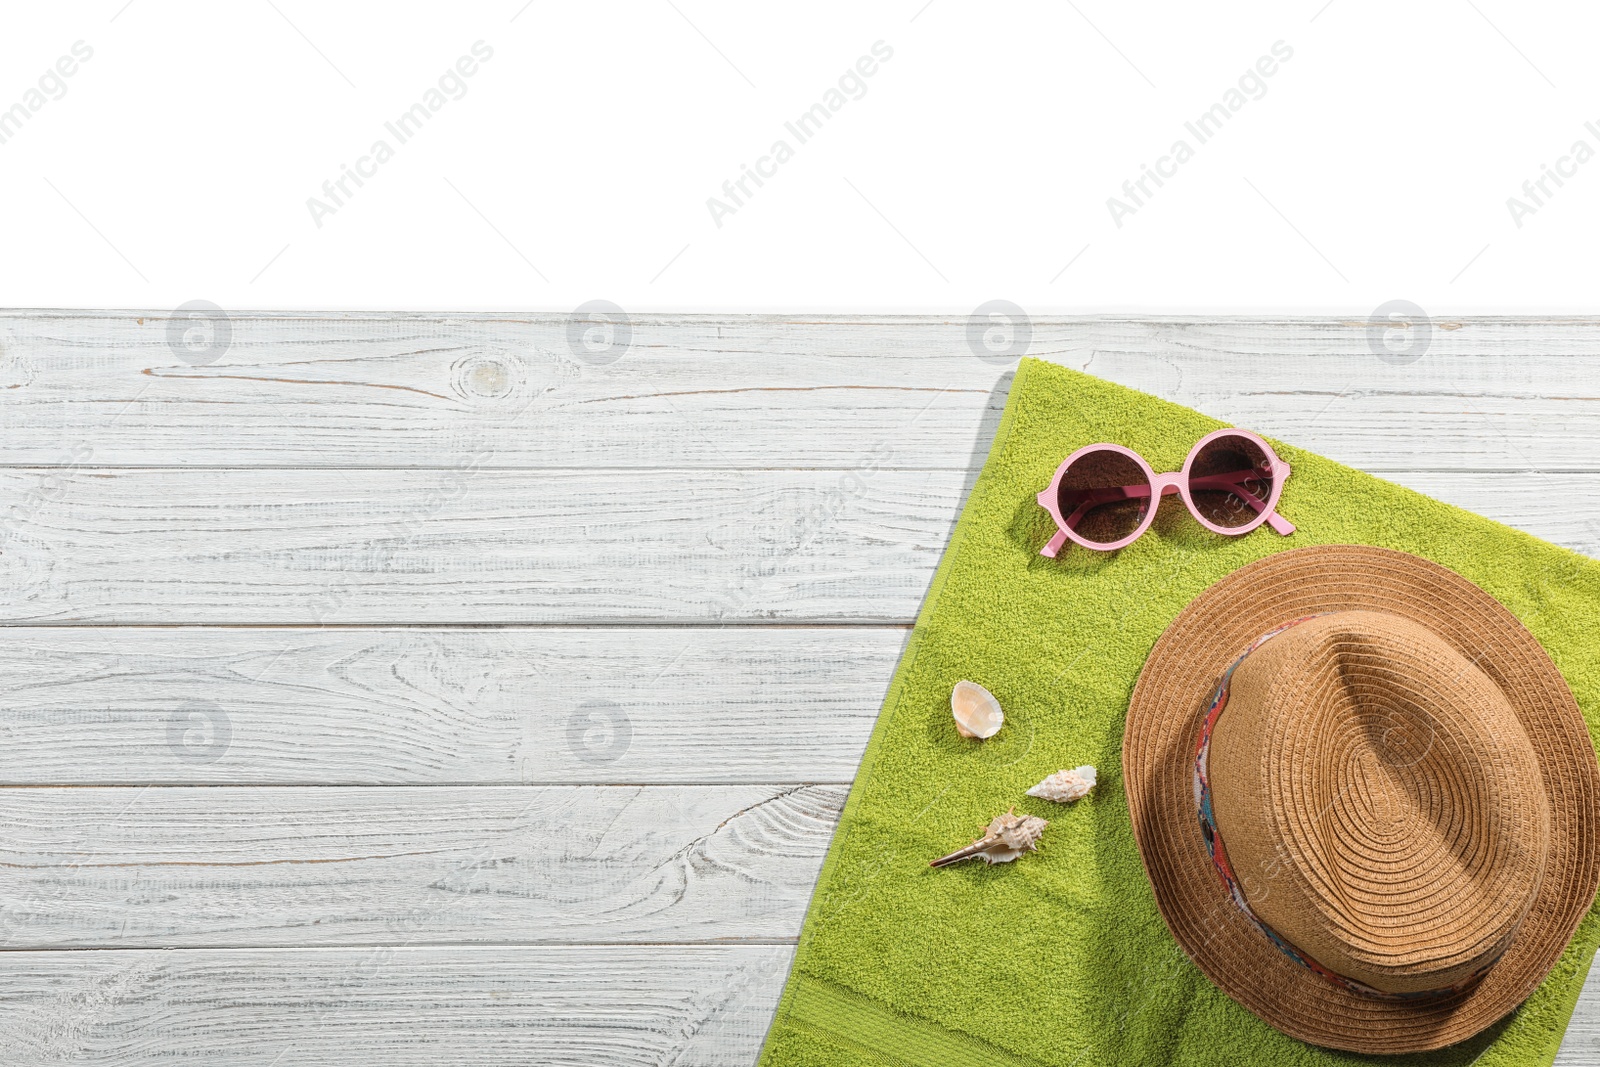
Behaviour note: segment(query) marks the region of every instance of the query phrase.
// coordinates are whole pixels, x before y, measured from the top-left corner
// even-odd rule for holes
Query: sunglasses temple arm
[[[1237,476],[1224,475],[1195,480],[1191,485],[1200,485],[1206,482],[1221,482],[1230,486],[1231,491],[1242,499],[1259,514],[1266,511],[1266,504],[1239,483],[1246,479]],[[1266,522],[1276,532],[1286,537],[1296,532],[1296,527],[1288,520],[1274,510],[1267,513]]]
[[[1066,519],[1066,524],[1073,529],[1086,513],[1093,508],[1102,504],[1119,500],[1148,498],[1150,494],[1149,486],[1120,486],[1090,491],[1084,500]],[[1176,486],[1169,486],[1163,493],[1177,493]]]
[[[1149,498],[1151,488],[1147,485],[1132,485],[1109,487],[1089,491],[1080,507],[1073,513],[1078,516],[1087,509],[1101,504],[1120,500]],[[1166,488],[1165,493],[1177,493],[1176,485]]]
[[[1275,511],[1266,511],[1266,503],[1239,485],[1233,491],[1247,502],[1258,514],[1266,512],[1266,522],[1274,531],[1283,536],[1287,536],[1296,532],[1296,527],[1287,519]]]
[[[1080,505],[1069,515],[1065,517],[1065,525],[1076,530],[1077,524],[1088,511],[1101,504],[1119,500],[1147,498],[1151,495],[1149,485],[1113,487],[1091,491]],[[1067,534],[1059,531],[1041,551],[1041,555],[1054,558],[1065,541]],[[1176,484],[1163,488],[1163,496],[1178,492]]]

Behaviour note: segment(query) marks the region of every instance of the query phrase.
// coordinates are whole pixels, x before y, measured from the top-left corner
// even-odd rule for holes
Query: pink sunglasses
[[[1241,535],[1266,522],[1281,535],[1293,534],[1295,526],[1274,511],[1291,468],[1259,436],[1231,427],[1209,433],[1193,446],[1180,472],[1157,475],[1140,455],[1122,446],[1102,442],[1081,447],[1060,464],[1047,488],[1037,495],[1038,503],[1050,513],[1059,530],[1040,552],[1053,559],[1068,539],[1091,550],[1114,550],[1132,543],[1150,527],[1157,509],[1150,504],[1163,496],[1178,493],[1192,514],[1206,528],[1218,534]]]

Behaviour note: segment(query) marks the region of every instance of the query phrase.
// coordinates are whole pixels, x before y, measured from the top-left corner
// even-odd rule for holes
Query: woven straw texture
[[[1483,671],[1439,637],[1411,619],[1379,612],[1345,611],[1316,617],[1288,630],[1248,657],[1232,675],[1230,699],[1213,735],[1209,767],[1215,815],[1232,860],[1249,880],[1248,902],[1257,917],[1324,966],[1379,990],[1410,993],[1455,987],[1498,959],[1517,931],[1540,888],[1548,857],[1549,809],[1538,756],[1512,705]],[[1346,554],[1312,549],[1315,557],[1347,561]]]
[[[1122,759],[1131,819],[1164,919],[1189,955],[1226,992],[1280,1029],[1313,1043],[1357,1051],[1388,1053],[1439,1048],[1475,1035],[1522,1002],[1553,967],[1595,895],[1600,863],[1595,818],[1600,776],[1586,727],[1567,686],[1538,643],[1504,607],[1461,576],[1411,555],[1366,546],[1319,546],[1269,557],[1226,577],[1195,600],[1158,640],[1130,702]],[[1278,952],[1224,894],[1196,828],[1191,768],[1203,710],[1220,675],[1254,638],[1298,616],[1344,611],[1386,612],[1425,628],[1465,658],[1466,664],[1410,664],[1406,675],[1483,691],[1461,667],[1474,665],[1504,696],[1521,727],[1503,721],[1497,737],[1436,697],[1409,696],[1437,717],[1431,748],[1412,769],[1411,787],[1432,797],[1403,796],[1405,781],[1391,787],[1390,802],[1413,823],[1403,837],[1413,848],[1453,844],[1448,855],[1400,857],[1415,870],[1384,886],[1380,866],[1350,855],[1373,824],[1379,799],[1352,781],[1352,766],[1335,767],[1340,741],[1274,726],[1255,745],[1232,737],[1233,775],[1214,767],[1213,778],[1236,786],[1267,777],[1275,795],[1250,819],[1248,789],[1232,788],[1215,802],[1224,839],[1233,830],[1250,853],[1248,865],[1235,853],[1236,869],[1255,873],[1268,910],[1283,898],[1323,897],[1319,904],[1289,904],[1301,921],[1261,914],[1287,937],[1323,935],[1299,946],[1341,974],[1373,965],[1334,950],[1389,921],[1386,897],[1420,890],[1427,912],[1389,932],[1419,960],[1432,948],[1456,949],[1460,971],[1498,949],[1502,934],[1474,905],[1532,903],[1504,954],[1479,983],[1455,997],[1424,1004],[1379,1001],[1335,987]],[[1304,862],[1271,863],[1275,836],[1259,831],[1262,822],[1299,825],[1281,831],[1303,861],[1330,847],[1342,852],[1316,886]],[[1357,752],[1392,769],[1397,762],[1367,722]],[[1404,706],[1392,684],[1388,729],[1417,729],[1423,720]],[[1492,816],[1510,820],[1504,827],[1451,826],[1431,804],[1452,805],[1454,818]],[[1343,882],[1346,894],[1366,892],[1353,921],[1350,902],[1329,900],[1328,886]],[[1304,663],[1283,675],[1292,685],[1329,676]],[[1493,855],[1463,858],[1461,846],[1474,838]],[[1266,703],[1251,691],[1242,726],[1260,725],[1250,711]],[[1296,746],[1311,758],[1283,774]],[[1339,831],[1322,832],[1326,818],[1346,814]],[[1402,625],[1383,644],[1400,653]],[[1546,803],[1529,804],[1522,793],[1541,789]],[[1411,639],[1435,656],[1441,653],[1413,631]],[[1412,988],[1448,986],[1425,975]],[[1440,899],[1430,881],[1441,878],[1449,894]],[[1367,885],[1351,884],[1365,866]],[[1230,703],[1217,729],[1238,709]],[[1305,921],[1308,906],[1323,922]],[[1536,753],[1538,774],[1524,763]],[[1243,767],[1252,757],[1270,766]]]

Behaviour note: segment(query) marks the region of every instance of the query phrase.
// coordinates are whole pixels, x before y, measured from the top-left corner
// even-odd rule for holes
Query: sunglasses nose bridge
[[[1168,495],[1179,492],[1181,486],[1186,480],[1186,476],[1182,471],[1155,475],[1152,484],[1155,496]]]

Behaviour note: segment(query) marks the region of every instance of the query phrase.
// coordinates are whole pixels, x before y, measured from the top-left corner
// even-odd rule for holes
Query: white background
[[[1600,159],[1583,166],[1517,227],[1506,202],[1583,139],[1599,151],[1600,75],[1591,56],[1600,14],[1583,7],[1472,0],[1394,5],[1367,0],[1235,5],[974,2],[957,0],[770,6],[686,0],[335,5],[283,0],[217,4],[116,0],[70,5],[8,5],[0,31],[0,109],[15,103],[79,40],[94,56],[0,148],[0,183],[9,212],[1,267],[6,306],[167,308],[201,298],[228,308],[567,310],[595,298],[648,310],[964,311],[999,297],[1035,313],[1119,310],[1368,312],[1384,301],[1409,299],[1431,312],[1582,311],[1595,306],[1593,238],[1600,195]],[[378,138],[480,39],[494,57],[319,228],[306,203]],[[803,146],[784,130],[880,40],[894,56]],[[1294,56],[1203,146],[1184,130],[1280,40]],[[1106,203],[1182,137],[1195,156],[1118,228]],[[706,203],[782,137],[795,156],[718,227]]]

